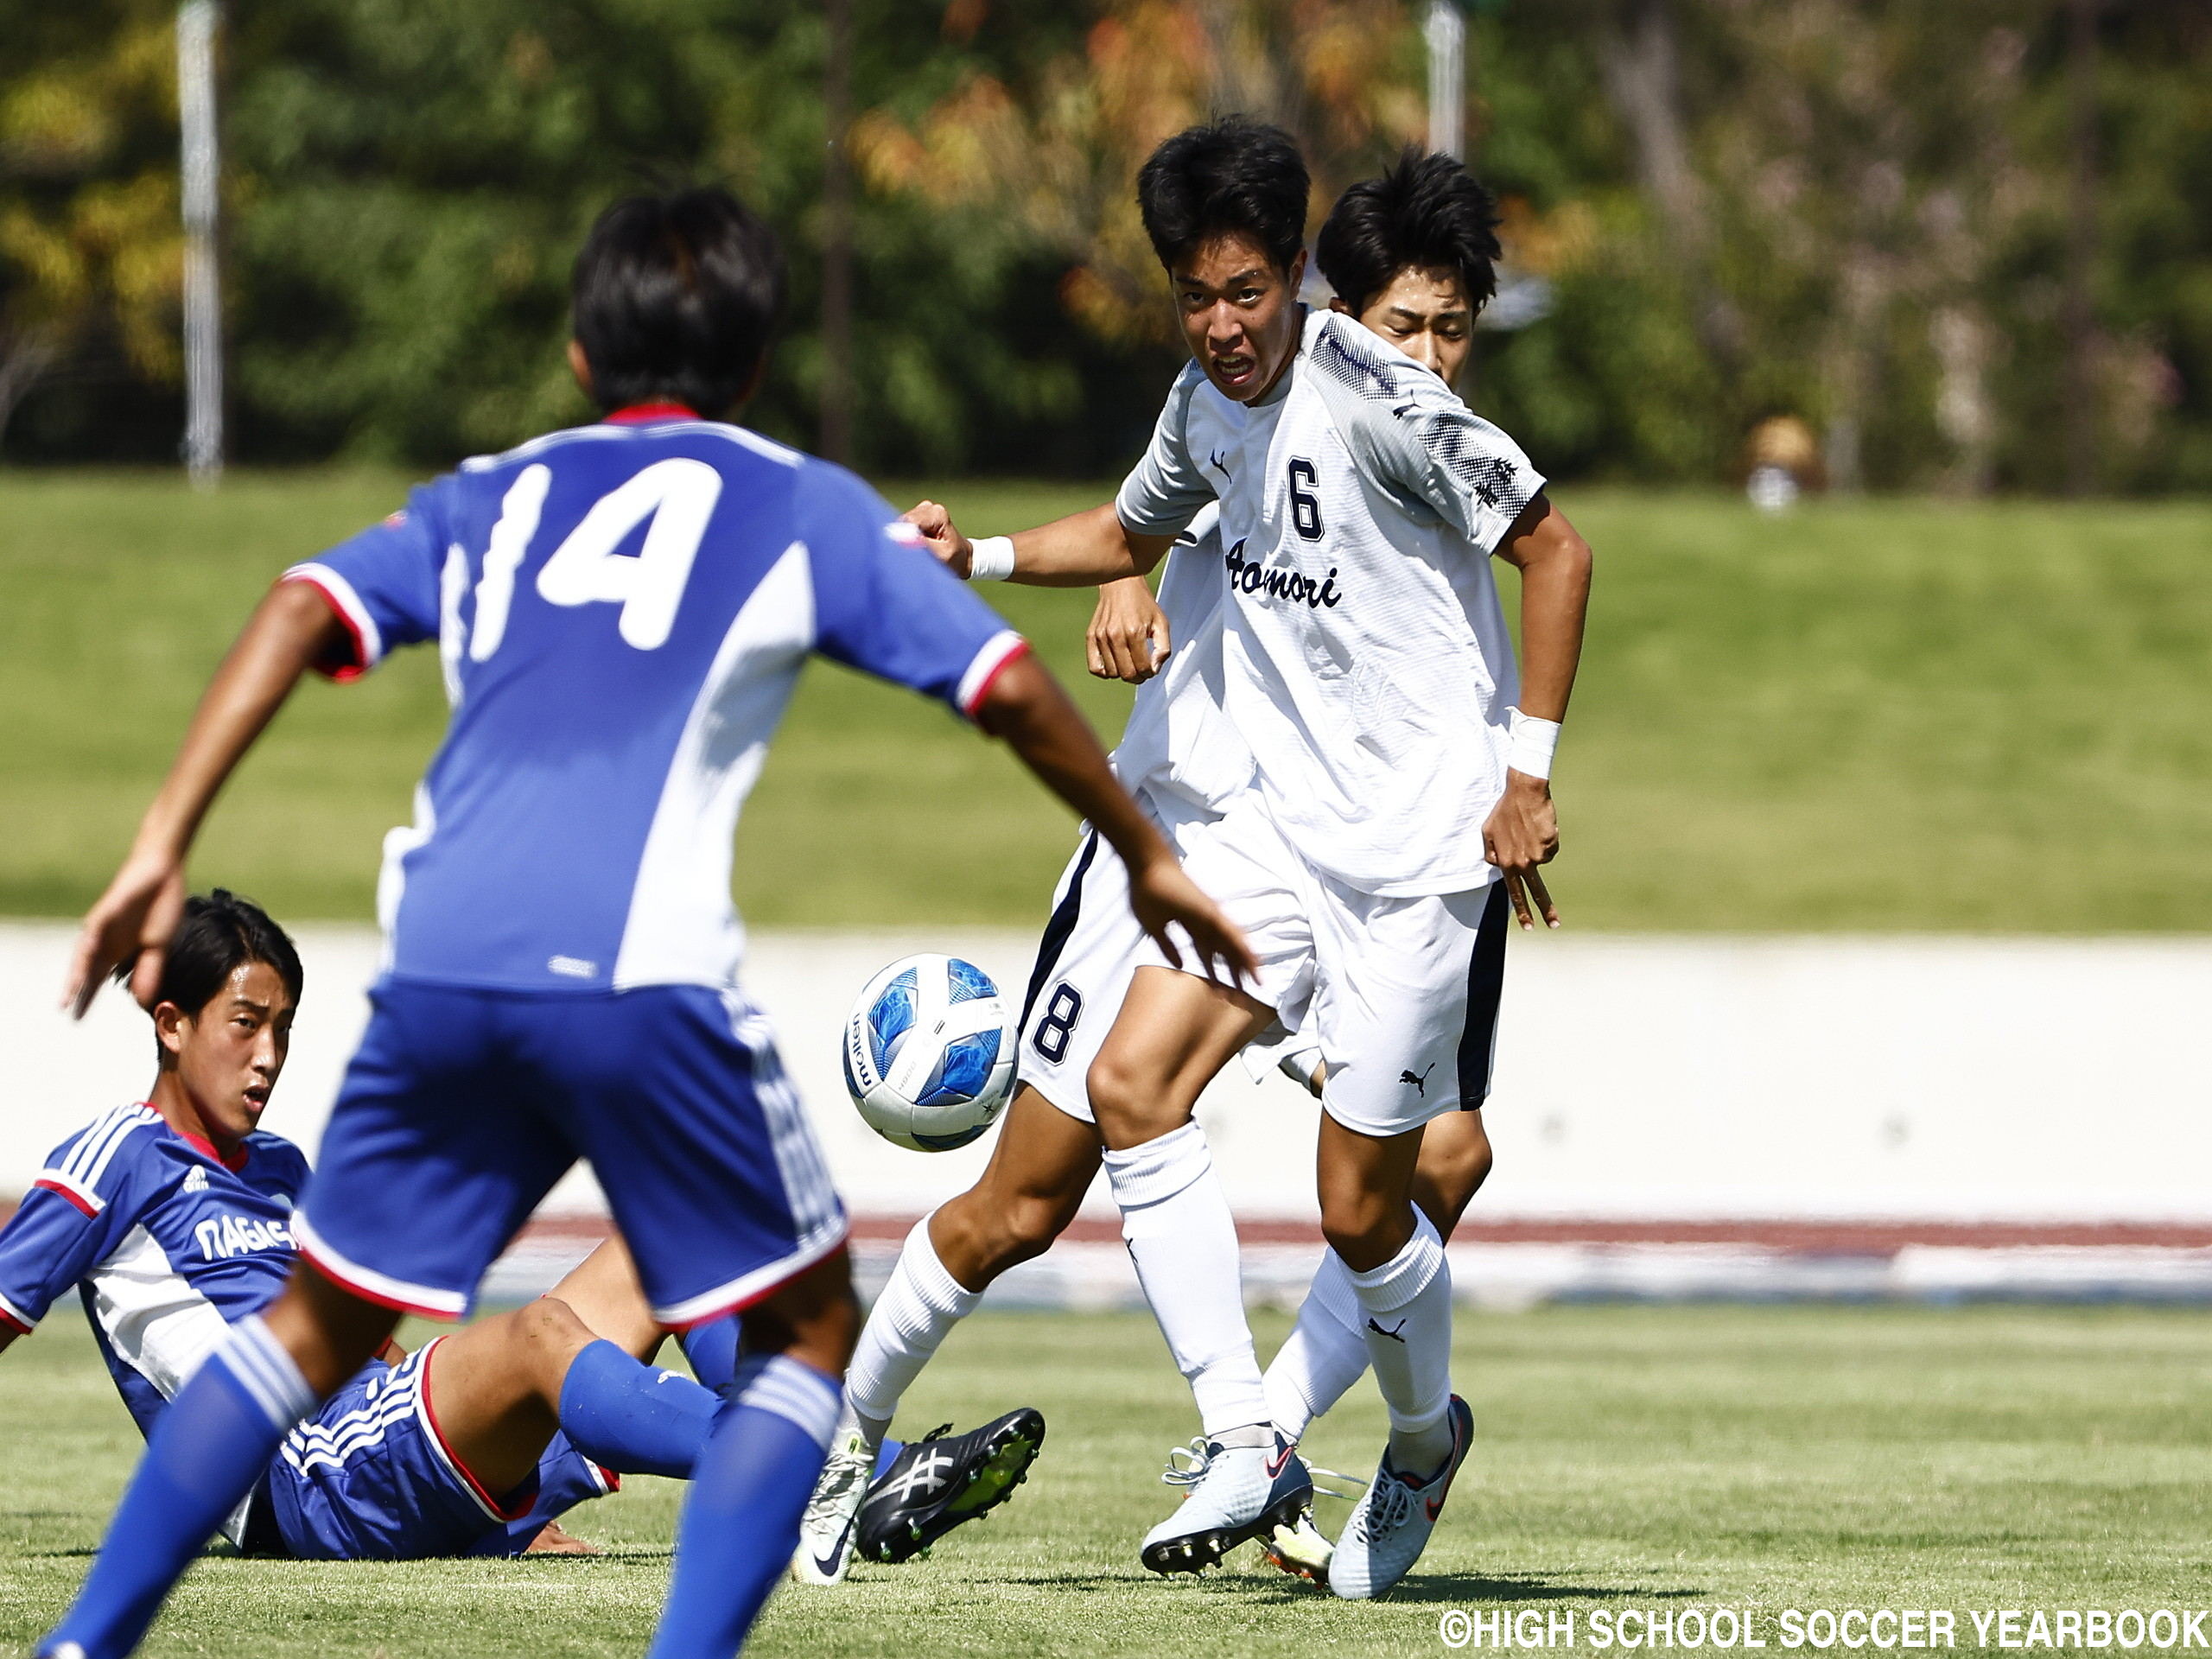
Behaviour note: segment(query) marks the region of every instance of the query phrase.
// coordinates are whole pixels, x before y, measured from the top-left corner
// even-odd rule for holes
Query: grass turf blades
[[[1050,1444],[1012,1504],[902,1567],[858,1563],[842,1587],[779,1591],[754,1638],[760,1655],[849,1659],[1433,1653],[1447,1609],[1574,1611],[1584,1649],[1592,1611],[1748,1607],[1767,1624],[1788,1608],[1956,1608],[1961,1649],[1974,1646],[1965,1609],[2201,1606],[2211,1564],[2202,1497],[2212,1486],[2212,1324],[2199,1313],[2133,1310],[1580,1306],[1510,1315],[1463,1313],[1454,1380],[1476,1407],[1476,1444],[1427,1555],[1390,1599],[1344,1605],[1266,1566],[1249,1546],[1201,1580],[1154,1580],[1136,1562],[1135,1542],[1173,1500],[1156,1478],[1164,1451],[1192,1431],[1189,1400],[1145,1315],[980,1314],[963,1325],[906,1402],[917,1420],[969,1421],[1029,1402],[1052,1423]],[[664,1585],[679,1486],[640,1478],[573,1520],[607,1555],[493,1563],[307,1566],[210,1558],[197,1567],[146,1651],[153,1657],[251,1652],[265,1659],[628,1655],[641,1648]],[[137,1446],[79,1319],[62,1309],[0,1365],[0,1651],[35,1638],[73,1588]],[[1308,1438],[1313,1456],[1337,1468],[1370,1464],[1385,1431],[1379,1400],[1365,1382]],[[1263,1352],[1284,1336],[1286,1319],[1257,1321]],[[1322,1525],[1340,1528],[1344,1506],[1322,1499]]]

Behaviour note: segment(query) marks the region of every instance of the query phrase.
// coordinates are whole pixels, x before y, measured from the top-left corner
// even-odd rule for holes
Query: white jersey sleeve
[[[1192,397],[1205,382],[1204,372],[1193,362],[1187,364],[1172,388],[1144,456],[1123,482],[1115,502],[1119,520],[1126,530],[1144,535],[1173,536],[1184,531],[1204,506],[1216,499],[1217,493],[1190,448],[1185,429]]]
[[[1470,410],[1440,378],[1349,320],[1317,330],[1310,348],[1317,384],[1355,461],[1374,484],[1416,521],[1441,521],[1482,553],[1491,554],[1546,481],[1506,433]]]

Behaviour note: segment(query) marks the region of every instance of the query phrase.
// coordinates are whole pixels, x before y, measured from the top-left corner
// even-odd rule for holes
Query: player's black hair
[[[264,963],[279,975],[296,1005],[303,988],[303,970],[293,941],[267,913],[252,902],[219,887],[207,894],[188,898],[182,916],[166,951],[156,1001],[170,1003],[196,1017],[221,990],[238,967],[247,963]],[[116,979],[126,980],[133,964],[126,963],[117,969]]]
[[[728,192],[714,188],[691,188],[669,193],[634,195],[617,201],[600,214],[576,258],[572,276],[573,333],[589,364],[592,397],[606,410],[658,399],[678,402],[710,418],[728,412],[750,389],[784,304],[786,273],[774,232]]]
[[[1243,233],[1256,240],[1275,266],[1287,274],[1303,245],[1310,191],[1309,174],[1294,140],[1281,129],[1230,114],[1179,133],[1161,143],[1139,171],[1138,198],[1142,222],[1161,265],[1170,270],[1207,240],[1226,233]]]
[[[1497,214],[1494,197],[1452,157],[1408,148],[1386,173],[1350,186],[1327,216],[1315,242],[1315,264],[1333,290],[1357,315],[1400,273],[1409,267],[1443,267],[1455,270],[1473,310],[1478,314],[1495,294]]]

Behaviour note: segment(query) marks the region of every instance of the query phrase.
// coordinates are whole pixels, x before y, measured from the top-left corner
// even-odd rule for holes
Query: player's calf
[[[1448,1238],[1469,1205],[1494,1168],[1494,1153],[1478,1107],[1446,1114],[1430,1121],[1426,1127],[1413,1185],[1413,1202],[1432,1218],[1440,1234]]]
[[[1081,1192],[995,1190],[988,1179],[941,1206],[930,1219],[931,1245],[951,1277],[964,1288],[979,1292],[1007,1270],[1045,1254],[1072,1220],[1081,1200]]]
[[[687,1478],[714,1423],[715,1395],[690,1379],[643,1363],[612,1342],[598,1338],[562,1300],[547,1296],[505,1314],[480,1321],[439,1342],[428,1357],[427,1390],[442,1431],[454,1455],[483,1489],[498,1496],[513,1491],[531,1478],[556,1432],[565,1432],[579,1452],[607,1470]]]
[[[734,1652],[799,1541],[801,1518],[823,1470],[840,1417],[842,1391],[836,1380],[851,1353],[857,1314],[847,1258],[841,1251],[788,1282],[744,1315],[747,1351],[699,1458],[679,1532],[677,1567],[652,1650],[657,1656]]]

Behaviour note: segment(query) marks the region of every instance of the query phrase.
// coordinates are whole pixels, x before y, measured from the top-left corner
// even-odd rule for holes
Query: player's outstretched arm
[[[1170,934],[1171,925],[1183,929],[1204,970],[1230,984],[1248,983],[1256,976],[1256,962],[1242,933],[1187,876],[1164,837],[1117,782],[1092,731],[1052,676],[1031,655],[1009,662],[992,683],[975,718],[982,730],[1006,741],[1045,785],[1092,824],[1122,857],[1129,874],[1132,909],[1172,963],[1182,965],[1182,945]]]
[[[1521,570],[1522,652],[1521,715],[1554,725],[1563,720],[1579,666],[1591,582],[1592,556],[1589,547],[1544,493],[1538,493],[1498,544],[1496,554]],[[1503,871],[1510,900],[1523,929],[1533,927],[1532,902],[1549,926],[1559,926],[1559,915],[1537,869],[1557,852],[1560,838],[1546,764],[1542,775],[1509,768],[1504,795],[1484,825],[1485,858]]]
[[[1154,677],[1172,652],[1173,643],[1168,620],[1143,577],[1133,576],[1102,585],[1086,637],[1087,665],[1093,677],[1140,684]]]
[[[976,544],[953,524],[948,508],[925,499],[903,516],[918,530],[932,551],[963,579],[983,577],[1045,586],[1094,586],[1130,576],[1149,574],[1173,544],[1173,537],[1145,535],[1126,530],[1111,502],[1004,538],[984,538],[985,559],[978,564]],[[990,563],[995,550],[999,563]]]
[[[182,912],[185,860],[205,815],[231,772],[312,664],[344,650],[344,628],[319,592],[304,582],[280,582],[264,598],[219,668],[195,711],[176,759],[142,823],[124,865],[84,919],[66,980],[62,1002],[81,1019],[103,981],[123,964],[134,963],[130,988],[143,1004],[151,1000],[159,982],[164,950]]]

